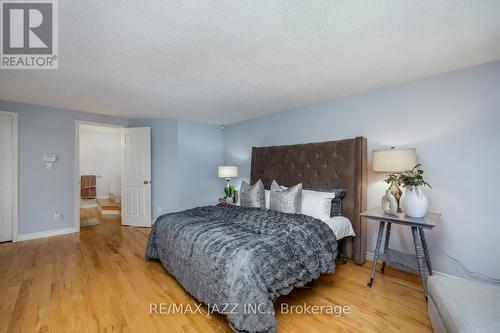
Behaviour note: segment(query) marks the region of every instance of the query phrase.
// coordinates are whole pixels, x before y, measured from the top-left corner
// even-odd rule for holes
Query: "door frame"
[[[79,166],[80,134],[79,136],[80,125],[91,125],[104,127],[119,128],[125,128],[126,126],[117,124],[96,122],[77,120],[75,122],[75,153],[74,158],[75,162],[74,175],[74,185],[75,189],[74,198],[74,232],[80,232],[80,198],[79,173],[80,169]]]
[[[12,137],[13,135],[12,150],[13,155],[12,166],[12,230],[12,242],[17,242],[18,220],[18,188],[19,184],[18,177],[18,165],[19,153],[18,148],[19,140],[18,135],[19,131],[18,126],[19,126],[18,119],[18,113],[12,112],[0,111],[0,115],[12,116],[13,122]]]

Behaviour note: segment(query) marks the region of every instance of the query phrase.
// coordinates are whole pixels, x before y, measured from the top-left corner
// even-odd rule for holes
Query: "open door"
[[[122,134],[122,180],[121,184],[122,192],[122,225],[146,227],[151,227],[151,149],[150,138],[150,128],[124,128]]]

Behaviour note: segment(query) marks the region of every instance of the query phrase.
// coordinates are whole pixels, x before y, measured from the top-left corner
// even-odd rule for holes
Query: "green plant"
[[[398,184],[400,184],[404,187],[412,187],[427,186],[430,188],[432,188],[430,184],[424,180],[423,176],[424,172],[421,168],[421,164],[418,164],[410,170],[406,170],[400,173],[397,178]]]
[[[386,183],[391,184],[394,182],[399,186],[400,185],[399,178],[400,174],[396,173],[392,174],[389,174],[384,180]]]
[[[230,183],[227,183],[227,184],[224,189],[224,190],[226,197],[230,198],[234,197],[235,190],[234,186]]]

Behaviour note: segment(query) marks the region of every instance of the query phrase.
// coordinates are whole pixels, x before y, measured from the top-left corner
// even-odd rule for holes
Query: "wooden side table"
[[[425,236],[424,229],[431,229],[436,225],[440,218],[440,214],[434,213],[428,213],[424,218],[414,218],[406,216],[404,213],[398,213],[394,215],[385,214],[382,208],[376,207],[359,214],[363,217],[370,221],[379,221],[379,228],[376,246],[372,265],[370,278],[367,286],[371,287],[375,276],[377,261],[383,259],[381,271],[384,272],[386,261],[389,261],[387,253],[389,245],[390,233],[392,224],[396,224],[411,227],[417,260],[418,269],[421,276],[424,294],[427,301],[427,289],[426,282],[427,274],[432,275],[432,270],[430,257]],[[380,254],[385,223],[386,225],[386,235],[384,243],[384,253]],[[427,267],[427,273],[425,265]]]

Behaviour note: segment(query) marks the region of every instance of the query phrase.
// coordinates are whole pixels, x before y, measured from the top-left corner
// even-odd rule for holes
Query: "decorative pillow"
[[[341,216],[342,214],[342,200],[345,195],[346,191],[345,189],[336,189],[334,190],[335,196],[331,203],[331,211],[330,216],[332,217],[337,216]]]
[[[269,209],[270,203],[270,190],[265,190],[265,205],[266,209]]]
[[[301,213],[305,215],[311,216],[322,221],[329,218],[331,213],[332,201],[335,197],[335,192],[327,192],[308,190],[302,190],[302,208]]]
[[[240,200],[241,206],[246,207],[250,207],[265,208],[265,203],[264,186],[260,178],[255,184],[251,185],[242,180],[240,188]]]
[[[351,223],[350,220],[343,216],[336,216],[323,220],[324,224],[325,223],[331,228],[335,235],[338,241],[339,240],[347,236],[351,236],[355,237],[356,235],[353,228]]]
[[[273,180],[270,191],[270,202],[269,209],[278,211],[286,213],[301,213],[302,193],[302,184],[298,184],[294,186],[290,187],[286,189],[282,188],[277,182]]]

